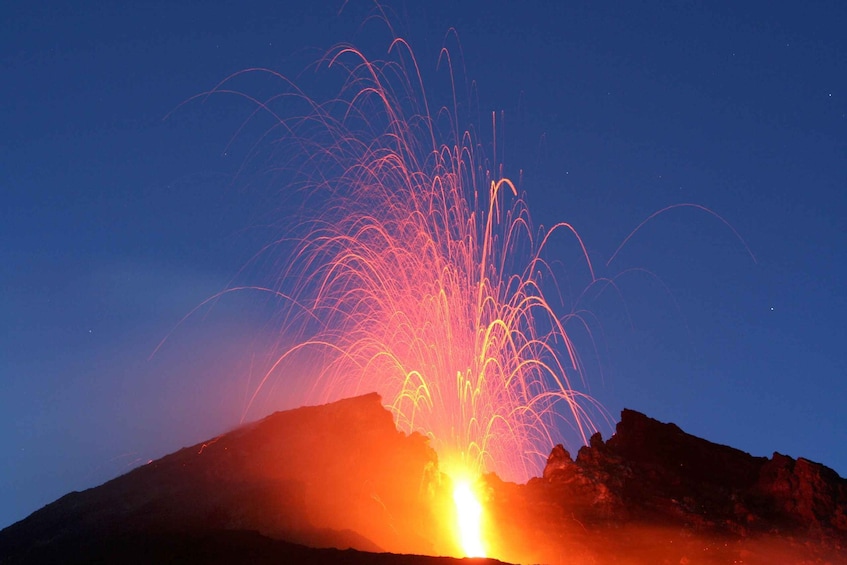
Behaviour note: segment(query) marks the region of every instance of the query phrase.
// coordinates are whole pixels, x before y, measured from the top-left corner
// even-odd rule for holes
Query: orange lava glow
[[[462,479],[454,484],[453,497],[456,511],[457,529],[457,537],[465,557],[486,557],[486,552],[483,545],[481,524],[482,520],[483,508],[470,482]]]

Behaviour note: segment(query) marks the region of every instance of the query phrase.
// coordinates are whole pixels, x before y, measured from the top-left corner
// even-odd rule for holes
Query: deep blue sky
[[[591,305],[604,329],[602,370],[591,374],[591,391],[614,416],[626,405],[689,431],[763,456],[777,451],[822,462],[847,476],[847,380],[845,275],[847,259],[847,9],[842,2],[438,2],[395,4],[399,34],[409,37],[426,75],[434,75],[437,54],[448,28],[457,28],[468,78],[476,81],[480,112],[504,111],[505,133],[497,132],[507,174],[524,170],[523,185],[535,222],[569,221],[580,231],[603,275],[643,266],[662,281],[638,273],[618,278],[624,301],[602,299]],[[384,57],[387,37],[379,24],[361,25],[371,4],[332,2],[147,2],[118,7],[113,3],[5,2],[0,10],[0,333],[0,528],[69,491],[94,486],[141,463],[235,426],[251,384],[251,367],[259,363],[271,302],[248,295],[233,296],[181,326],[151,361],[149,354],[187,312],[226,285],[268,237],[259,220],[283,187],[264,186],[236,173],[254,139],[250,130],[226,147],[252,107],[226,95],[176,107],[235,71],[263,66],[294,77],[322,51],[341,41],[355,41],[373,58]],[[752,248],[757,264],[721,221],[690,208],[661,215],[636,235],[608,268],[602,266],[629,232],[652,212],[681,201],[705,205],[730,222]],[[562,245],[561,260],[573,261],[573,250]]]

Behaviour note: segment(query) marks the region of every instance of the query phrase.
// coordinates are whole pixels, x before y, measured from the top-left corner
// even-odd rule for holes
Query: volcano
[[[460,555],[452,530],[451,480],[439,470],[437,456],[422,435],[400,433],[378,395],[372,394],[324,405],[285,411],[153,461],[96,488],[68,494],[0,532],[0,563],[178,562],[183,563],[448,563],[454,560],[430,555]],[[847,481],[822,464],[777,454],[765,459],[689,435],[673,424],[661,423],[633,410],[624,410],[614,435],[605,442],[598,433],[573,459],[561,444],[553,448],[542,476],[523,484],[506,483],[491,473],[483,478],[484,528],[490,555],[513,562],[654,564],[659,563],[847,563]]]

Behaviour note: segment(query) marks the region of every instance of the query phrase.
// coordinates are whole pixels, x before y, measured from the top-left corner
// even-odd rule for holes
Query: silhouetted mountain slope
[[[382,407],[379,395],[372,394],[317,407],[308,407],[282,412],[195,446],[189,447],[142,466],[97,488],[70,493],[0,532],[0,556],[22,555],[32,548],[73,540],[154,534],[191,534],[223,530],[253,530],[270,537],[318,547],[353,548],[368,551],[384,550],[407,553],[445,553],[430,542],[440,521],[433,516],[433,498],[441,487],[435,454],[422,436],[398,433],[390,413]]]
[[[71,493],[0,532],[0,563],[322,563],[447,563],[436,558],[375,552],[439,555],[457,552],[452,532],[446,531],[452,511],[449,478],[439,472],[436,455],[422,436],[399,433],[377,394],[372,394],[317,407],[308,407],[275,414],[204,443],[180,450],[88,491]],[[704,440],[630,410],[624,410],[615,434],[605,443],[597,433],[573,460],[563,446],[554,447],[542,476],[519,486],[487,474],[484,505],[489,554],[514,562],[651,564],[847,564],[847,482],[824,465],[776,454],[768,460]]]
[[[78,565],[107,564],[134,565],[160,564],[199,565],[276,565],[280,564],[341,565],[496,565],[502,562],[491,559],[464,559],[388,553],[370,553],[351,549],[313,548],[263,536],[257,532],[238,530],[212,531],[190,533],[141,533],[117,535],[91,539],[69,539],[37,548],[25,555],[19,555],[9,559],[8,563],[37,563],[41,565]]]

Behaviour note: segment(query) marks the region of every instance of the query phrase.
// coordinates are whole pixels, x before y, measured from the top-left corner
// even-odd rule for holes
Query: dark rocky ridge
[[[627,520],[629,516],[672,521],[682,519],[695,528],[706,528],[744,535],[760,532],[788,533],[836,543],[847,539],[847,482],[826,466],[801,458],[796,460],[776,452],[771,459],[752,456],[737,449],[712,443],[685,433],[673,424],[664,424],[631,410],[624,410],[615,434],[605,444],[598,434],[591,438],[590,445],[580,449],[575,463],[561,444],[553,449],[543,474],[543,480],[573,487],[581,497],[593,497],[594,504],[585,510],[585,519]]]
[[[455,551],[442,519],[451,512],[449,480],[438,471],[436,456],[423,437],[399,433],[377,395],[373,394],[327,405],[282,412],[199,445],[184,449],[83,493],[71,493],[0,532],[0,563],[82,562],[285,563],[448,563],[433,558],[364,552],[443,554]],[[625,409],[615,434],[605,443],[598,433],[573,459],[562,446],[554,447],[542,476],[520,486],[486,475],[488,543],[492,554],[510,561],[581,564],[728,563],[847,563],[847,482],[824,465],[776,454],[771,458],[757,457],[686,434],[673,424],[665,424]],[[304,546],[360,550],[319,550]]]
[[[507,485],[490,476],[492,503],[505,545],[518,550],[500,553],[506,560],[528,555],[535,561],[556,561],[563,548],[568,548],[570,563],[847,563],[847,481],[824,465],[775,453],[772,458],[754,457],[742,451],[689,435],[673,424],[662,423],[632,410],[624,410],[614,435],[605,443],[598,433],[578,453],[575,461],[561,444],[553,448],[542,477],[530,480],[526,486]],[[520,529],[506,525],[512,519],[528,526]]]

